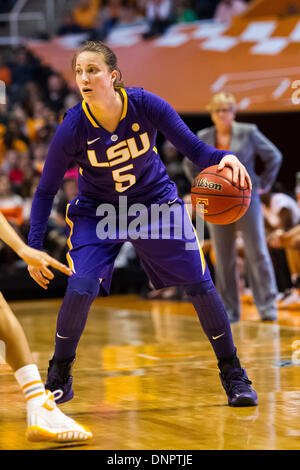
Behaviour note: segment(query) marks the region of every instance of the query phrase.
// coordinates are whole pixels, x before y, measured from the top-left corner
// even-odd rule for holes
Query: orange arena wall
[[[236,96],[241,112],[263,112],[300,111],[300,91],[300,14],[287,16],[281,13],[274,17],[274,11],[285,12],[284,5],[292,2],[283,0],[262,1],[257,0],[247,13],[235,18],[231,26],[227,27],[212,21],[178,24],[171,27],[165,35],[153,40],[142,41],[140,29],[123,29],[109,36],[108,43],[117,54],[126,86],[140,86],[161,96],[171,103],[178,112],[191,114],[207,112],[205,108],[212,94],[220,90],[232,92]],[[57,38],[49,42],[31,41],[28,46],[49,65],[62,72],[69,82],[75,85],[71,62],[74,51],[64,38]],[[273,16],[268,16],[270,8],[272,2]]]

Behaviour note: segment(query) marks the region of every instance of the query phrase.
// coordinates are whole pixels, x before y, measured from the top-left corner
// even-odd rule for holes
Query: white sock
[[[38,369],[35,364],[29,364],[17,370],[14,375],[25,395],[27,403],[30,407],[41,406],[45,401],[46,395],[44,386]]]

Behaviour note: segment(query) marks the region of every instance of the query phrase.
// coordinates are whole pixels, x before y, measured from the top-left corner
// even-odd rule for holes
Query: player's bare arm
[[[2,213],[0,213],[0,238],[7,244],[30,266],[28,267],[30,274],[36,281],[42,287],[46,289],[51,279],[53,279],[54,275],[48,268],[49,265],[67,275],[71,275],[72,271],[65,265],[57,261],[46,253],[34,249],[27,246],[10,225]]]

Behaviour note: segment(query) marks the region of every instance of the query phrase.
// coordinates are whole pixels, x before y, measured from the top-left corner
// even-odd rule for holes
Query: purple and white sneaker
[[[71,371],[75,358],[74,359],[63,361],[58,361],[52,358],[49,362],[49,365],[47,379],[45,386],[45,389],[49,390],[53,393],[56,404],[63,403],[69,401],[73,398],[74,394],[72,387],[73,380],[73,376],[70,375]]]

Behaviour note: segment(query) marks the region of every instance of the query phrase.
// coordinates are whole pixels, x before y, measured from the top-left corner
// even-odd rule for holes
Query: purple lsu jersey
[[[29,243],[33,248],[41,249],[53,200],[68,168],[75,163],[79,166],[79,194],[68,206],[66,217],[69,232],[67,260],[76,278],[92,277],[101,279],[101,293],[108,294],[115,260],[124,242],[129,241],[133,244],[153,285],[156,289],[174,285],[181,285],[199,282],[210,277],[199,242],[183,202],[178,197],[176,186],[169,178],[156,148],[156,139],[158,129],[184,155],[188,156],[198,166],[204,168],[218,163],[227,152],[217,150],[204,143],[192,133],[172,107],[163,99],[140,88],[119,88],[123,101],[123,111],[117,128],[112,133],[102,127],[84,100],[67,112],[52,141],[39,185],[33,200]],[[158,217],[153,224],[153,217],[143,222],[140,237],[131,237],[128,231],[123,237],[99,237],[99,226],[103,221],[103,214],[99,217],[99,208],[108,205],[119,210],[123,196],[130,207],[143,204],[146,216],[157,205],[170,204],[173,211],[172,222]],[[179,236],[163,237],[144,237],[145,232],[152,232],[156,223],[158,231],[179,230]],[[121,224],[121,217],[112,211],[111,222]],[[192,243],[196,249],[186,249],[187,245]],[[136,223],[136,218],[130,222]]]
[[[76,163],[79,167],[79,195],[98,202],[98,204],[105,202],[118,204],[119,195],[125,195],[130,203],[140,202],[147,205],[164,199],[173,200],[177,197],[177,188],[168,176],[164,165],[159,156],[156,146],[156,138],[158,129],[182,154],[187,156],[202,169],[217,164],[228,152],[217,150],[203,142],[192,133],[169,103],[157,96],[140,88],[120,88],[119,90],[123,98],[123,111],[119,124],[113,133],[103,128],[92,113],[87,103],[83,101],[69,110],[52,140],[40,182],[33,200],[29,238],[30,247],[41,249],[54,197],[62,182],[67,169]]]

